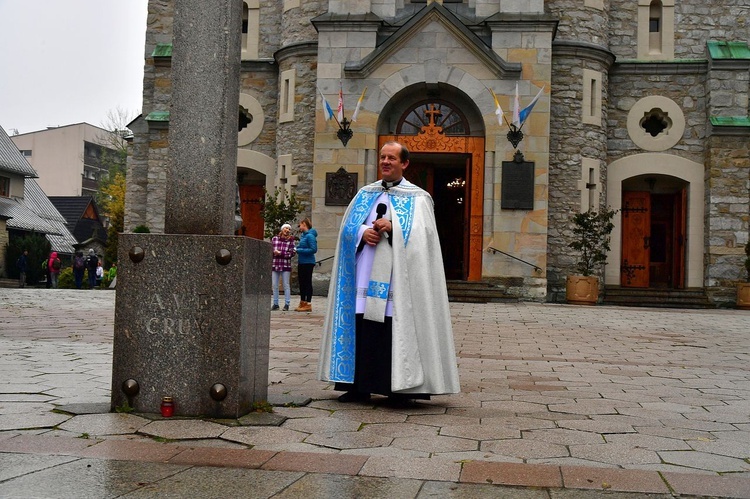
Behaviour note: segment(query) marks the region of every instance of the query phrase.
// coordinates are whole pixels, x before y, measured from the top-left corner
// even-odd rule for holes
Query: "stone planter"
[[[586,276],[575,275],[567,277],[566,286],[566,301],[571,304],[590,305],[594,305],[598,302],[599,288],[599,279],[595,276]]]
[[[737,283],[737,309],[750,310],[750,283],[746,282],[747,283]]]

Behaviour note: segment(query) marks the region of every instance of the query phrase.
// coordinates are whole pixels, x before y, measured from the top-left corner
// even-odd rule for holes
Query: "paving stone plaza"
[[[340,404],[328,385],[315,379],[324,298],[314,296],[313,313],[275,312],[272,316],[269,400],[282,406],[238,420],[183,419],[127,413],[109,413],[115,291],[0,289],[0,497],[591,497],[691,496],[750,497],[750,312],[731,310],[692,310],[574,306],[532,303],[496,304],[451,304],[462,393],[402,407],[391,407],[378,397],[366,404]]]

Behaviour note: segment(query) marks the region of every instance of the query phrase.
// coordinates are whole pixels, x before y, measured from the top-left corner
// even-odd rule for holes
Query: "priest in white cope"
[[[432,200],[428,193],[402,177],[409,163],[409,151],[398,142],[388,142],[381,148],[379,164],[382,180],[363,187],[347,208],[339,234],[328,296],[328,309],[324,326],[318,370],[319,379],[336,383],[335,390],[346,391],[337,399],[342,402],[365,401],[373,394],[384,395],[397,402],[415,398],[426,399],[431,395],[456,393],[460,390],[445,277]]]

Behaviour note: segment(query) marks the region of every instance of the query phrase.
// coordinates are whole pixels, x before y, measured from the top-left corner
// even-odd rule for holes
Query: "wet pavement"
[[[395,408],[379,397],[362,404],[340,404],[330,386],[315,379],[324,298],[314,296],[312,313],[280,312],[272,313],[269,400],[278,405],[272,414],[258,413],[237,421],[173,418],[145,414],[109,413],[115,291],[0,289],[0,497],[447,497],[666,497],[679,496],[750,497],[750,312],[730,310],[691,310],[574,306],[551,304],[451,304],[462,393]]]

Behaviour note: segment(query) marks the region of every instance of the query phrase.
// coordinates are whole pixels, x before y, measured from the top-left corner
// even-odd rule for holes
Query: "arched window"
[[[259,40],[260,20],[259,15],[260,11],[259,0],[243,0],[242,25],[241,58],[244,60],[259,58]]]
[[[674,58],[674,0],[638,0],[638,39],[637,58],[647,60],[669,60]]]
[[[469,135],[470,131],[468,122],[461,111],[452,107],[446,102],[441,100],[429,99],[418,103],[403,113],[399,120],[396,132],[399,135],[415,135],[419,133],[423,127],[429,126],[431,123],[438,127],[442,127],[444,135]]]
[[[659,0],[654,0],[650,2],[649,11],[649,53],[658,54],[662,52],[663,17],[663,13],[662,2]]]

